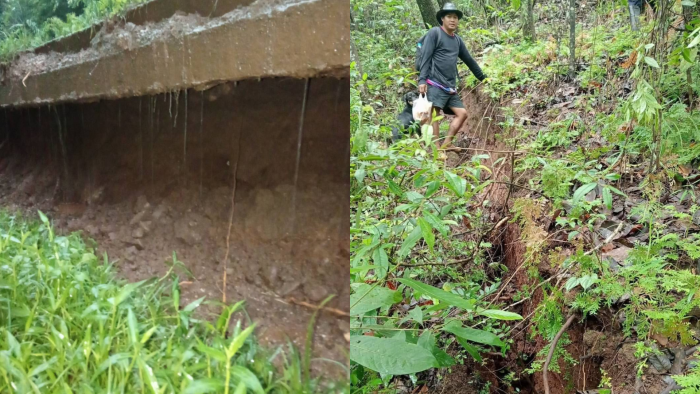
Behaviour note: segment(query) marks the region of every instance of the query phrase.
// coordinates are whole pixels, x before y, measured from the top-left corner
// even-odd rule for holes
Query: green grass
[[[137,4],[144,3],[151,0],[74,0],[66,2],[71,6],[66,9],[60,9],[59,4],[66,5],[65,1],[55,0],[54,7],[47,9],[44,2],[24,2],[20,0],[5,0],[6,4],[0,13],[0,62],[9,61],[18,53],[22,52],[86,29],[101,21],[115,17],[123,16],[127,10]]]
[[[238,320],[232,328],[228,323],[241,314],[243,302],[223,307],[223,312],[213,322],[197,319],[194,313],[205,300],[199,299],[181,309],[177,272],[181,265],[174,255],[170,271],[163,277],[137,283],[127,283],[116,278],[114,268],[105,256],[100,260],[76,232],[63,237],[55,234],[47,218],[40,212],[41,223],[0,211],[0,393],[305,393],[342,391],[342,384],[322,381],[309,377],[309,346],[304,354],[290,344],[290,352],[271,352],[256,343],[253,333],[255,327]]]

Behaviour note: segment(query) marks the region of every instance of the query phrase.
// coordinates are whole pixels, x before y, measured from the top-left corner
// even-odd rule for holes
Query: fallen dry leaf
[[[609,257],[613,259],[617,262],[620,263],[624,262],[627,257],[632,249],[625,246],[623,246],[616,249],[606,252],[602,253],[603,258]]]

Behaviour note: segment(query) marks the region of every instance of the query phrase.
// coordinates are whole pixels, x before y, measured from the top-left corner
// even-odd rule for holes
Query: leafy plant
[[[243,302],[225,306],[222,313],[211,323],[200,316],[197,309],[206,302],[202,297],[181,308],[178,272],[183,265],[174,256],[166,276],[136,283],[126,283],[117,279],[106,255],[101,260],[84,243],[79,234],[57,235],[44,214],[39,223],[0,211],[0,392],[54,393],[104,391],[121,392],[242,393],[246,392],[303,393],[343,390],[328,382],[324,384],[302,372],[307,365],[299,362],[298,351],[292,347],[281,374],[272,363],[275,356],[259,346],[253,338],[254,325],[244,326],[240,320],[231,326],[232,317],[242,310]]]

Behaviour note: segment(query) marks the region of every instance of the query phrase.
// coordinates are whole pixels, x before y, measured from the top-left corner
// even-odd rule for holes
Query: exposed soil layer
[[[261,322],[261,339],[270,345],[285,344],[287,336],[302,346],[312,310],[289,303],[289,297],[315,305],[331,294],[337,295],[328,306],[348,311],[349,301],[348,277],[349,239],[349,79],[315,78],[307,81],[298,79],[267,79],[223,84],[205,91],[190,91],[83,104],[70,104],[3,111],[0,123],[0,205],[36,214],[37,209],[49,213],[57,227],[65,231],[81,230],[115,261],[121,275],[132,282],[165,273],[174,251],[191,271],[195,278],[183,278],[183,305],[203,296],[211,300],[222,300],[222,275],[227,272],[226,300],[246,299],[252,319]],[[314,356],[347,363],[345,335],[350,331],[347,319],[321,313],[316,330]],[[326,374],[344,373],[330,363],[316,364]],[[227,241],[233,196],[234,201],[228,249]],[[226,249],[231,254],[226,265]]]
[[[63,52],[41,50],[21,54],[8,65],[0,65],[0,106],[31,106],[69,102],[82,102],[158,94],[190,88],[205,89],[221,82],[270,77],[304,78],[330,75],[341,78],[349,76],[349,10],[346,3],[329,0],[220,0],[221,9],[230,11],[220,16],[211,10],[212,5],[205,1],[199,7],[190,1],[167,2],[159,0],[143,6],[143,16],[132,15],[134,22],[117,19],[103,23],[87,43],[84,31],[51,44]],[[59,42],[67,43],[60,49]]]

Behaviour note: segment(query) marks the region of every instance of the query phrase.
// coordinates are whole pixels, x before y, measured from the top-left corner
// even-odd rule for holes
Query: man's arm
[[[483,81],[486,77],[477,63],[470,54],[461,38],[460,41],[459,58],[468,66],[471,71],[479,81]]]
[[[431,29],[428,34],[425,38],[423,42],[422,49],[423,54],[422,59],[420,66],[419,82],[419,86],[426,84],[426,79],[429,77],[430,67],[432,63],[432,58],[434,53],[437,40],[436,33],[440,33],[435,29]]]

